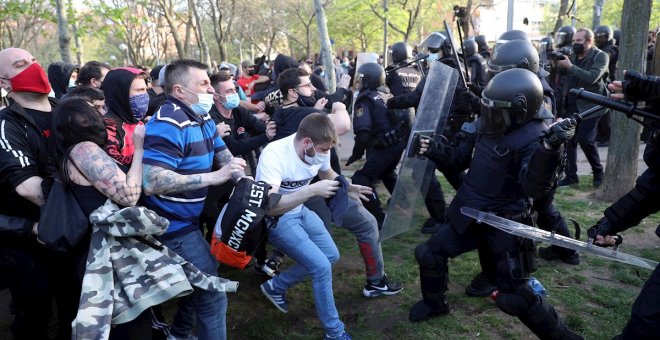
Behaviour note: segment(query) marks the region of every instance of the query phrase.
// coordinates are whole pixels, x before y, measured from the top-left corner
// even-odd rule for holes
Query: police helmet
[[[525,124],[535,117],[543,105],[543,91],[541,83],[537,75],[525,69],[510,69],[500,73],[491,79],[482,93],[481,106],[481,132],[487,136],[500,136]]]
[[[556,32],[555,37],[555,43],[557,47],[558,48],[559,48],[572,45],[572,42],[573,36],[576,32],[575,28],[571,26],[563,26]]]
[[[616,29],[618,30],[614,30],[613,34],[614,44],[617,46],[619,46],[621,38],[622,33],[621,30],[620,30]]]
[[[483,48],[488,48],[486,37],[483,35],[478,35],[474,37],[474,40],[477,44],[480,49]]]
[[[391,48],[392,60],[394,63],[404,61],[412,57],[412,49],[409,45],[404,42],[398,42],[394,44],[393,44]]]
[[[594,31],[595,42],[596,46],[600,48],[606,45],[609,41],[613,39],[614,35],[612,28],[606,25],[602,25],[602,26],[597,27]]]
[[[510,41],[521,40],[527,41],[531,42],[531,41],[528,36],[524,31],[516,30],[511,30],[502,34],[498,39],[493,49],[493,53],[494,52],[503,44]]]
[[[539,57],[538,53],[534,47],[530,42],[523,40],[512,40],[503,44],[494,51],[491,57],[488,61],[488,72],[490,78],[503,71],[514,68],[520,68],[528,70],[536,74],[539,70]]]
[[[359,80],[359,90],[367,89],[374,90],[385,84],[385,72],[382,66],[377,63],[369,62],[361,65],[357,71],[357,76]]]
[[[540,40],[540,46],[544,46],[545,43],[545,51],[548,52],[553,50],[554,43],[554,39],[553,38],[548,36],[549,37],[545,37]]]
[[[476,41],[472,39],[468,39],[463,42],[463,53],[466,57],[470,57],[476,53],[478,49],[478,45]]]
[[[452,51],[451,42],[446,32],[442,31],[443,32],[433,32],[427,39],[427,47],[430,53],[436,53],[442,51],[444,56],[449,56],[453,54]]]

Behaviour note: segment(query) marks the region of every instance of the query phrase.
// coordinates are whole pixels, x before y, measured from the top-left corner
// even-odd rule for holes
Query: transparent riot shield
[[[432,62],[429,71],[420,103],[417,110],[416,116],[400,168],[396,185],[388,206],[386,215],[380,235],[382,241],[407,231],[413,222],[420,225],[428,214],[424,202],[431,176],[435,176],[435,167],[432,161],[423,158],[407,156],[411,149],[414,136],[420,133],[425,134],[431,134],[437,131],[443,131],[448,115],[458,79],[458,72],[454,69],[439,62]]]

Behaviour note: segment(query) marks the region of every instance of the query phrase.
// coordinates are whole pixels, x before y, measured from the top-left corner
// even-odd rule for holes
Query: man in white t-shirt
[[[269,241],[278,249],[294,259],[297,263],[260,286],[265,296],[282,312],[289,312],[285,294],[287,289],[310,276],[316,309],[326,333],[326,339],[351,339],[344,329],[335,306],[332,285],[332,271],[331,264],[339,260],[339,252],[331,237],[320,218],[315,213],[303,206],[304,202],[313,197],[318,196],[326,198],[333,196],[341,184],[333,179],[338,175],[331,169],[329,151],[337,142],[338,138],[333,124],[326,115],[315,113],[309,115],[302,120],[296,133],[290,136],[268,144],[261,154],[256,175],[256,181],[264,181],[272,186],[270,193],[282,193],[282,198],[271,207],[269,215],[280,216],[277,225],[269,229]],[[346,189],[350,198],[366,200],[371,191],[370,187],[351,185]],[[310,185],[311,180],[318,174],[321,180]]]

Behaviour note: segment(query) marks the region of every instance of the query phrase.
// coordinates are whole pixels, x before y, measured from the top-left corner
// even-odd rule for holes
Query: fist
[[[556,150],[563,144],[572,138],[575,134],[576,124],[575,120],[571,119],[562,119],[550,126],[550,129],[545,132],[544,141],[550,148]]]

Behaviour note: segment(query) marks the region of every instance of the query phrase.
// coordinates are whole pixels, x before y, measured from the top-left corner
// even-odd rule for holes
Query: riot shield
[[[391,197],[382,229],[379,234],[382,241],[407,231],[412,223],[417,223],[421,225],[423,219],[427,213],[424,203],[425,198],[431,176],[435,176],[435,165],[426,158],[404,157],[398,175],[398,179]],[[444,131],[444,126],[446,122],[458,79],[458,72],[454,69],[439,62],[432,62],[427,77],[423,93],[417,111],[414,123],[404,155],[408,155],[413,146],[413,137],[419,133],[426,134],[430,131]]]
[[[360,91],[358,91],[360,79],[358,75],[358,71],[361,66],[366,63],[372,62],[377,63],[379,56],[376,52],[361,52],[357,54],[357,59],[355,67],[355,74],[353,80],[353,95],[351,105],[351,113],[353,113],[354,105],[358,95]]]

